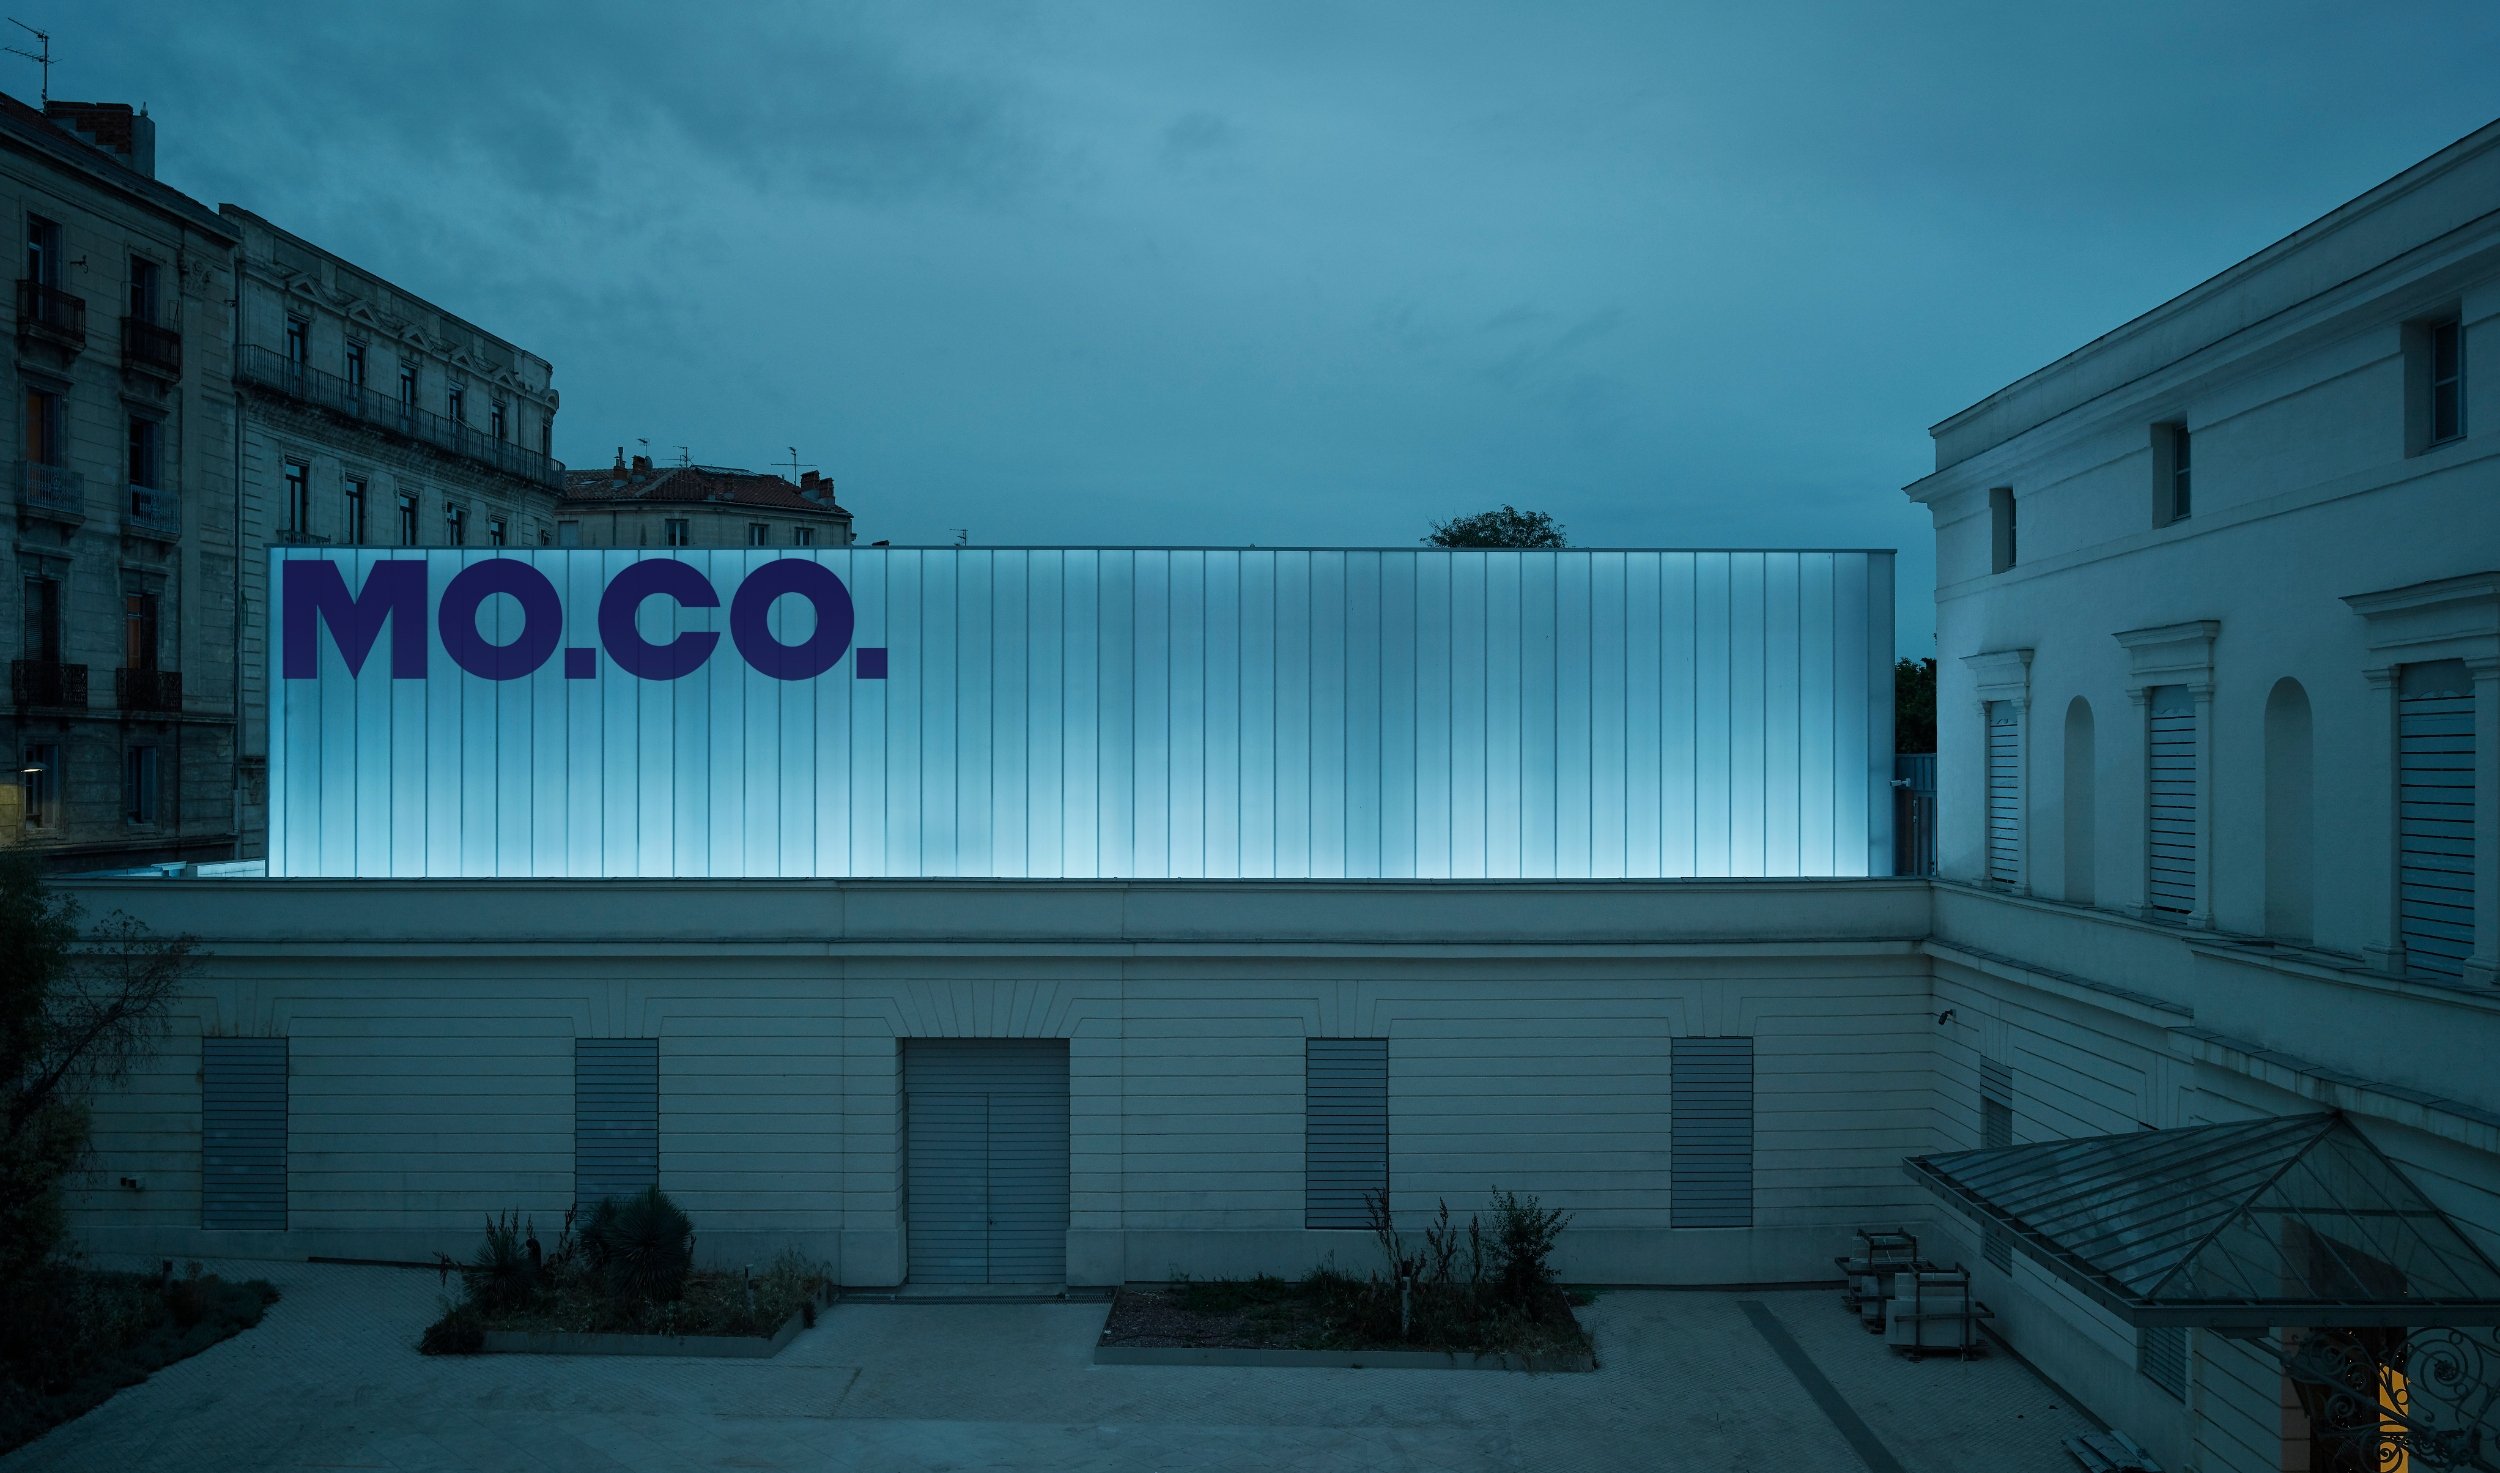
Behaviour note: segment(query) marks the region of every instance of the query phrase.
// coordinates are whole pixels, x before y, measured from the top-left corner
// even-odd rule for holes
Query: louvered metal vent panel
[[[202,1158],[201,1223],[202,1228],[281,1231],[287,1227],[288,1041],[284,1038],[207,1038],[202,1040]]]
[[[1388,1044],[1386,1039],[1313,1039],[1306,1042],[1306,1228],[1363,1228],[1369,1225],[1368,1194],[1386,1195],[1388,1187]]]
[[[631,1196],[659,1182],[659,1047],[656,1039],[576,1039],[576,1202],[585,1207],[607,1196]]]
[[[2184,1400],[2186,1385],[2186,1331],[2179,1327],[2149,1327],[2138,1330],[2138,1367],[2141,1374],[2173,1398]]]
[[[1067,1045],[1064,1040],[913,1040],[904,1044],[906,1108],[909,1278],[921,1284],[1063,1284],[1069,1211],[1069,1106]]]
[[[1996,1060],[1983,1060],[1981,1067],[1981,1148],[1999,1148],[2013,1144],[2013,1091],[2010,1065]],[[1987,1262],[2001,1271],[2010,1271],[2012,1262],[2012,1239],[2001,1230],[1991,1227],[1983,1230],[1983,1255]]]
[[[1702,1038],[1678,1037],[1671,1042],[1671,1227],[1750,1226],[1753,1220],[1754,1156],[1754,1040],[1749,1037]]]
[[[2399,929],[2410,973],[2455,979],[2473,950],[2475,761],[2476,737],[2471,677],[2463,661],[2441,661],[2405,667],[2400,679],[2399,724]]]
[[[2024,755],[2021,730],[2012,702],[1990,702],[1987,706],[1987,876],[1992,882],[2014,886],[2020,882],[2021,803]]]
[[[2197,721],[2192,697],[2184,687],[2156,687],[2151,696],[2148,790],[2148,881],[2151,908],[2157,912],[2185,915],[2195,911],[2197,854],[2201,838],[2198,829]]]

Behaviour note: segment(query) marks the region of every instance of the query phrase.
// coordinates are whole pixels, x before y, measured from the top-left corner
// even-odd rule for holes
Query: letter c
[[[666,596],[686,608],[718,608],[721,599],[706,577],[691,564],[673,559],[656,558],[634,561],[613,579],[601,596],[598,617],[599,635],[608,655],[629,675],[648,680],[675,680],[701,668],[719,641],[717,632],[688,631],[663,644],[643,639],[636,624],[639,607],[649,597]]]

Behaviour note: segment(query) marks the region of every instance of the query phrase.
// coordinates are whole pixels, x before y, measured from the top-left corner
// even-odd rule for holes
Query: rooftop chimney
[[[45,116],[55,124],[90,145],[113,156],[125,166],[149,178],[155,178],[155,130],[152,118],[126,104],[50,101],[44,107]]]
[[[632,457],[631,466],[632,470],[637,473],[646,473],[652,470],[652,461],[648,455],[638,454]]]
[[[811,469],[805,471],[801,477],[800,484],[802,488],[814,487],[820,479],[820,472]]]

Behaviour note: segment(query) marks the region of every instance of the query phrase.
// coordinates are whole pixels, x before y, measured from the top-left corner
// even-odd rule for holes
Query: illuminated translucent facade
[[[917,550],[392,552],[303,548],[276,551],[271,874],[293,876],[1628,878],[1882,875],[1890,865],[1892,554],[1852,551]]]

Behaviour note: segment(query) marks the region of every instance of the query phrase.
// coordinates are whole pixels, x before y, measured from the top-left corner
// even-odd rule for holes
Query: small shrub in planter
[[[631,1197],[601,1199],[582,1231],[582,1249],[593,1271],[598,1274],[612,1298],[621,1302],[668,1303],[680,1298],[692,1266],[693,1230],[690,1218],[654,1185]]]

